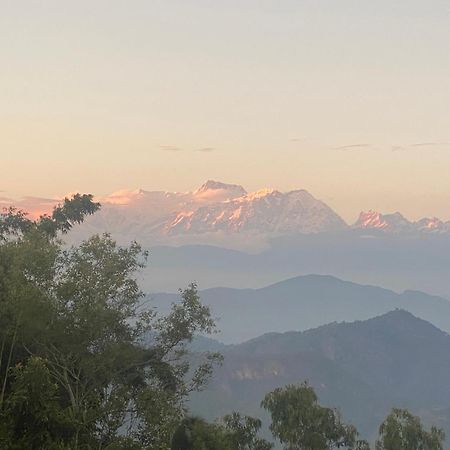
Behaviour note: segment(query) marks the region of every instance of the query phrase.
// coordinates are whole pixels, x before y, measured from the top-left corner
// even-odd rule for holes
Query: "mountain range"
[[[291,191],[284,193],[271,189],[265,189],[252,193],[246,193],[238,197],[219,202],[214,202],[204,206],[195,207],[178,213],[175,218],[164,227],[164,232],[168,234],[198,234],[224,231],[226,233],[244,232],[289,234],[294,233],[312,233],[328,231],[338,231],[346,228],[346,224],[333,210],[304,190]],[[233,191],[226,185],[210,182],[205,183],[197,192],[211,193],[210,199],[215,190]]]
[[[294,330],[305,330],[332,322],[362,320],[382,314],[397,308],[403,309],[428,321],[450,333],[450,301],[418,291],[406,291],[400,294],[382,288],[348,282],[331,276],[309,275],[293,278],[258,289],[213,288],[200,291],[201,302],[209,306],[212,314],[217,320],[219,331],[217,338],[224,343],[238,343],[268,332],[282,332]],[[179,300],[179,294],[154,294],[149,296],[151,305],[161,312],[168,311],[171,304]]]
[[[261,417],[266,423],[268,418],[258,406],[266,393],[278,387],[307,380],[313,385],[322,403],[339,409],[346,420],[356,425],[362,436],[373,441],[377,432],[377,428],[392,407],[404,407],[421,416],[426,424],[433,423],[450,432],[450,336],[429,323],[403,310],[396,310],[368,320],[349,323],[333,323],[303,332],[269,333],[249,341],[220,349],[224,357],[224,365],[216,369],[214,378],[206,390],[192,396],[191,407],[194,413],[210,418],[219,417],[234,410]]]
[[[241,186],[209,180],[193,192],[131,191],[121,191],[102,199],[102,210],[89,219],[73,233],[76,238],[85,237],[89,234],[108,231],[121,243],[135,238],[145,245],[165,244],[208,243],[233,243],[239,247],[264,241],[270,236],[327,232],[337,232],[345,230],[349,227],[342,218],[328,206],[304,190],[296,190],[285,193],[272,189],[264,189],[249,193]]]
[[[281,235],[286,234],[303,234],[327,232],[338,232],[351,229],[358,230],[374,230],[395,233],[428,232],[440,233],[450,231],[450,222],[444,222],[436,218],[424,218],[418,221],[410,221],[398,212],[391,214],[383,214],[371,210],[361,213],[357,221],[350,226],[335,211],[303,189],[283,193],[277,190],[265,188],[249,194],[242,186],[209,180],[195,191],[186,193],[155,191],[121,191],[103,199],[104,206],[108,212],[112,209],[118,212],[123,209],[140,221],[142,231],[151,232],[161,236],[200,235],[215,233],[235,234],[241,233]],[[96,218],[103,219],[101,212]],[[114,224],[109,220],[109,226]]]
[[[407,220],[400,213],[382,214],[372,211],[361,213],[355,224],[349,226],[332,209],[302,190],[283,193],[269,189],[249,194],[242,186],[218,182],[209,180],[193,192],[133,191],[123,190],[99,199],[103,208],[63,239],[74,244],[96,233],[108,232],[123,246],[135,240],[150,252],[149,265],[141,275],[142,287],[148,292],[172,292],[194,280],[202,287],[228,286],[242,288],[256,288],[287,278],[309,273],[328,274],[360,283],[379,285],[398,291],[409,289],[419,290],[450,298],[450,280],[447,269],[450,265],[450,234],[448,224],[437,219]],[[59,200],[28,197],[17,202],[5,197],[0,197],[0,207],[12,204],[31,212],[32,218],[50,210]]]
[[[397,212],[392,214],[382,214],[372,210],[365,212],[361,212],[359,218],[352,227],[357,230],[377,230],[385,232],[398,234],[402,233],[406,234],[413,233],[448,233],[450,230],[450,221],[444,222],[435,217],[431,218],[423,218],[417,221],[410,221],[404,217],[401,213]]]
[[[371,210],[361,213],[355,224],[347,224],[333,209],[304,190],[295,190],[284,193],[274,189],[264,189],[249,193],[242,186],[209,180],[193,192],[146,191],[141,189],[133,191],[123,190],[99,199],[104,207],[75,231],[74,238],[83,238],[90,234],[107,231],[120,241],[138,240],[145,245],[198,243],[233,244],[238,247],[265,243],[269,237],[321,233],[336,233],[347,231],[366,233],[419,234],[427,233],[440,234],[450,232],[450,222],[444,222],[436,218],[426,218],[411,222],[399,213],[383,214]],[[30,210],[34,217],[40,212],[49,212],[57,200],[26,198],[15,205]],[[15,202],[6,198],[0,198],[0,205],[7,206]]]

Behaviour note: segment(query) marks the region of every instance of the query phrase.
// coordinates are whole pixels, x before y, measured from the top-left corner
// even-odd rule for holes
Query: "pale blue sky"
[[[101,195],[123,188],[191,190],[208,178],[243,184],[249,189],[269,186],[281,189],[304,188],[330,204],[347,219],[354,219],[360,209],[401,210],[408,216],[437,215],[450,220],[450,3],[446,1],[253,0],[193,1],[112,0],[42,1],[0,0],[0,154],[3,168],[0,189],[15,198],[23,195],[54,196],[77,190]]]

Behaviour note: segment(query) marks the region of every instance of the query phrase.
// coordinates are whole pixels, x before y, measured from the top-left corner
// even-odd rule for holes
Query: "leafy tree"
[[[50,373],[44,361],[37,357],[31,357],[25,366],[18,364],[12,371],[13,384],[11,391],[5,402],[5,409],[4,420],[0,429],[6,441],[10,443],[9,447],[19,449],[28,448],[32,449],[51,448],[64,448],[58,437],[73,430],[71,424],[65,418],[58,403],[58,387],[56,383],[52,382]]]
[[[284,388],[278,388],[266,395],[261,405],[271,414],[272,420],[270,428],[274,436],[278,438],[286,450],[326,450],[343,447],[350,448],[363,448],[367,444],[363,441],[357,441],[357,431],[353,426],[342,423],[337,411],[319,405],[317,396],[312,387],[305,383],[298,385],[289,385]]]
[[[257,436],[262,424],[260,419],[255,418],[248,416],[242,416],[236,412],[233,413],[224,417],[223,421],[225,428],[228,432],[228,437],[227,439],[232,449],[241,450],[270,450],[273,448],[273,444]]]
[[[183,420],[175,432],[172,442],[171,450],[271,450],[274,445],[256,436],[261,426],[261,420],[246,416],[242,417],[239,413],[234,412],[224,417],[221,422],[212,424],[200,418],[193,417],[189,417]]]
[[[382,423],[379,430],[380,437],[376,444],[376,450],[442,450],[445,437],[444,431],[433,426],[429,432],[425,430],[419,418],[413,415],[408,411],[404,409],[397,409],[395,408]]]
[[[77,195],[55,208],[51,215],[32,221],[22,212],[10,208],[0,216],[0,448],[138,449],[168,449],[174,430],[185,413],[185,400],[191,391],[200,389],[211,375],[213,365],[221,359],[218,354],[210,354],[194,368],[190,366],[187,356],[187,345],[196,333],[213,332],[214,323],[207,308],[201,304],[195,283],[181,293],[181,303],[174,305],[167,316],[159,317],[155,311],[141,308],[143,295],[134,275],[145,263],[147,256],[135,242],[127,248],[119,247],[109,235],[95,236],[75,247],[65,248],[59,237],[99,208],[90,195]]]
[[[93,214],[100,209],[100,204],[93,201],[93,196],[90,194],[75,194],[71,199],[65,198],[63,204],[55,207],[51,215],[43,214],[38,220],[34,221],[26,217],[26,212],[11,207],[4,210],[0,215],[0,240],[6,241],[8,238],[21,236],[33,229],[39,230],[49,237],[55,238],[59,232],[66,233],[76,224],[82,223],[86,216]]]
[[[172,442],[171,450],[234,450],[234,447],[230,447],[224,428],[217,424],[211,424],[200,418],[192,417],[188,417],[182,421],[174,434]]]

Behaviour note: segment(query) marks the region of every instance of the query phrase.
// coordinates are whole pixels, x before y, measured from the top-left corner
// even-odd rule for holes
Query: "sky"
[[[355,220],[360,210],[400,211],[411,219],[432,215],[450,220],[450,2],[441,0],[327,0],[76,0],[0,0],[0,153],[1,159],[0,196],[19,198],[23,196],[54,197],[77,191],[105,195],[123,188],[184,191],[195,189],[208,178],[244,185],[248,191],[270,186],[284,191],[303,187],[330,205],[348,221]]]

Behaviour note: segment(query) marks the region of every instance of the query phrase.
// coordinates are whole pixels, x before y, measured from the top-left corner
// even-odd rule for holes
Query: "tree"
[[[0,215],[0,240],[5,241],[13,236],[17,237],[22,236],[33,229],[38,230],[50,238],[55,238],[59,232],[65,234],[76,224],[82,223],[87,216],[93,214],[100,209],[100,203],[94,202],[92,194],[75,194],[71,199],[65,198],[62,205],[56,206],[51,215],[43,214],[38,220],[34,221],[28,218],[26,212],[11,207],[4,210]]]
[[[9,209],[0,216],[0,447],[5,449],[22,448],[59,448],[160,449],[169,448],[172,435],[185,412],[185,402],[190,392],[201,388],[211,375],[213,365],[221,359],[219,354],[207,354],[197,367],[191,367],[187,355],[187,345],[196,333],[211,333],[215,327],[208,308],[201,304],[195,283],[181,292],[181,303],[174,305],[168,316],[160,317],[155,311],[142,307],[143,296],[134,275],[145,265],[147,255],[136,242],[127,247],[119,247],[109,235],[95,236],[75,247],[65,248],[59,237],[99,208],[90,195],[77,195],[55,208],[52,214],[32,222],[23,212]]]
[[[24,366],[19,363],[12,371],[12,387],[10,393],[6,399],[2,425],[0,425],[0,434],[3,438],[3,444],[8,443],[4,448],[15,448],[20,449],[65,448],[58,437],[73,431],[71,424],[65,418],[58,403],[58,387],[56,383],[52,382],[50,372],[44,361],[37,357],[31,357]]]
[[[433,426],[430,431],[426,431],[418,417],[414,416],[407,410],[394,408],[380,426],[379,431],[380,437],[376,444],[376,450],[442,450],[445,436],[443,431]]]
[[[266,395],[261,405],[271,414],[272,421],[270,428],[274,436],[280,440],[286,450],[325,450],[344,447],[349,448],[363,448],[367,444],[363,441],[357,441],[357,431],[353,426],[342,423],[337,411],[320,405],[313,388],[306,383],[299,385],[289,385],[284,388],[278,388]]]
[[[233,412],[232,414],[226,415],[223,419],[224,426],[228,433],[227,439],[232,449],[239,450],[270,450],[273,448],[273,444],[257,436],[262,424],[260,419],[255,418],[248,416],[242,416],[237,412]]]
[[[225,430],[219,424],[211,424],[200,418],[194,417],[189,417],[183,420],[175,432],[172,441],[171,450],[234,450],[234,447],[230,447]]]
[[[171,450],[271,450],[274,445],[256,436],[261,426],[261,420],[246,416],[242,417],[239,413],[234,412],[224,417],[220,422],[211,424],[200,418],[194,417],[187,417],[181,423],[174,434]]]

